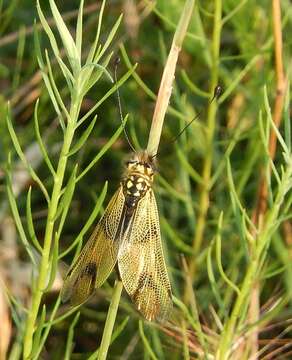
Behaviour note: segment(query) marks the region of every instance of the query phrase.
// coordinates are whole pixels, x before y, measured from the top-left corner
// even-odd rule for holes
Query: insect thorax
[[[125,197],[126,205],[131,208],[135,207],[140,199],[145,196],[146,192],[148,191],[151,186],[150,180],[145,177],[140,175],[141,174],[130,174],[123,180],[122,184],[123,188],[123,193]]]
[[[123,193],[125,197],[125,201],[128,208],[135,208],[139,200],[144,197],[147,192],[151,186],[153,181],[154,170],[151,162],[144,152],[136,155],[132,160],[127,163],[127,170],[124,178],[122,182],[123,189]]]

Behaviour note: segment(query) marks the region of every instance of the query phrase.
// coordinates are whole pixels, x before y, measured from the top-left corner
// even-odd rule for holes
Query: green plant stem
[[[97,359],[100,360],[105,360],[107,356],[107,354],[111,339],[114,325],[116,317],[120,299],[123,287],[121,280],[117,280],[114,285],[114,289],[109,308],[104,329],[101,343]]]
[[[67,158],[74,135],[75,125],[77,121],[80,107],[80,101],[75,101],[73,100],[67,127],[64,136],[64,140],[60,155],[60,156],[56,173],[54,177],[54,183],[51,197],[48,208],[48,216],[46,225],[43,250],[38,277],[36,283],[36,287],[33,293],[31,309],[30,310],[26,322],[24,341],[24,351],[23,355],[24,359],[28,359],[32,351],[33,337],[34,330],[43,292],[46,286],[48,276],[49,264],[49,260],[53,235],[55,221],[58,205],[60,198],[67,162]]]
[[[206,155],[203,166],[202,182],[198,207],[200,210],[197,221],[195,235],[193,241],[193,247],[195,254],[199,253],[201,246],[205,228],[207,214],[209,206],[209,194],[211,178],[211,171],[213,159],[213,142],[216,124],[217,102],[213,100],[209,105],[207,118],[206,141]],[[222,0],[216,0],[215,4],[214,25],[213,29],[212,52],[211,82],[210,85],[210,92],[211,94],[218,83],[219,71],[221,27],[222,7]],[[193,257],[190,262],[190,266],[189,266],[191,277],[194,276],[196,261],[196,257]]]

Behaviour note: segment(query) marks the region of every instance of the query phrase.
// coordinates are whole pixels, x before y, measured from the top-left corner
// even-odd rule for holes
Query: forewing
[[[116,234],[118,229],[124,206],[124,196],[122,190],[122,185],[114,195],[108,205],[103,216],[100,220],[90,238],[82,250],[76,261],[71,267],[67,273],[61,293],[61,297],[64,302],[70,299],[71,305],[76,305],[84,302],[93,292],[96,288],[101,286],[110,274],[117,260],[118,244],[116,240]]]
[[[144,316],[147,320],[167,320],[172,308],[171,291],[170,283],[168,277],[162,249],[158,211],[153,191],[150,188],[142,199],[138,202],[137,207],[133,215],[132,223],[128,233],[121,244],[118,254],[118,265],[120,274],[124,287],[136,305],[138,309]]]

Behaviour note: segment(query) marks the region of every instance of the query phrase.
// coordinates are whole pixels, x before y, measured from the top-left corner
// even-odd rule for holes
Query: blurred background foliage
[[[220,212],[225,212],[221,234],[221,261],[226,274],[237,284],[241,284],[248,261],[248,244],[240,212],[233,206],[226,160],[230,157],[232,176],[237,195],[250,218],[256,206],[260,175],[267,159],[260,128],[260,110],[265,116],[264,85],[272,108],[276,95],[276,84],[271,1],[246,1],[224,0],[223,4],[223,25],[220,43],[219,81],[224,93],[219,99],[212,148],[212,174],[210,179],[209,206],[200,252],[195,253],[193,248],[197,219],[200,209],[202,170],[209,152],[206,125],[207,109],[211,98],[210,81],[212,69],[212,42],[214,2],[197,1],[189,29],[179,59],[170,107],[164,126],[158,159],[159,170],[154,187],[160,212],[163,243],[174,295],[184,303],[185,280],[186,275],[182,265],[182,254],[189,262],[196,256],[196,267],[191,277],[201,324],[211,340],[206,345],[210,353],[214,352],[224,322],[228,319],[235,295],[221,277],[215,252],[209,251],[216,234]],[[41,132],[53,164],[57,162],[62,140],[62,132],[38,67],[33,38],[33,23],[39,28],[42,50],[51,48],[40,25],[34,1],[0,1],[0,211],[1,231],[0,248],[1,276],[10,294],[26,307],[29,302],[32,265],[18,239],[9,208],[5,186],[5,169],[9,152],[13,160],[13,188],[22,222],[26,228],[26,194],[31,185],[33,219],[37,237],[42,245],[47,213],[46,203],[37,186],[21,164],[14,151],[6,125],[7,100],[10,102],[12,121],[20,143],[30,164],[37,172],[50,193],[52,179],[37,145],[33,117],[36,100],[40,99],[38,112]],[[165,62],[184,0],[135,0],[107,0],[102,24],[101,43],[105,41],[119,14],[124,13],[122,22],[110,50],[122,60],[118,70],[119,79],[128,69],[130,63],[138,63],[135,76],[130,77],[120,89],[123,114],[129,113],[127,129],[137,150],[146,146],[155,100]],[[197,358],[199,344],[189,319],[181,309],[175,308],[176,322],[169,329],[145,323],[143,332],[138,330],[138,314],[124,293],[116,321],[117,337],[110,348],[109,359],[144,359]],[[292,240],[291,211],[286,203],[285,221],[274,234],[260,276],[260,317],[275,305],[276,311],[260,322],[259,349],[285,330],[283,342],[270,344],[261,356],[265,356],[290,341],[292,287],[291,248]],[[122,134],[108,151],[77,185],[60,241],[60,251],[65,250],[73,241],[89,217],[106,181],[109,186],[103,208],[118,185],[123,171],[123,164],[130,151],[125,138]],[[75,327],[74,342],[66,354],[73,359],[84,359],[99,347],[115,274],[108,282],[86,306],[82,307],[80,317]],[[68,181],[76,162],[81,173],[121,124],[115,93],[96,111],[97,121],[90,136],[75,158],[69,161],[65,177]],[[42,353],[43,359],[63,359],[72,315],[53,326]],[[15,304],[6,311],[12,315],[12,324],[7,320],[7,331],[12,359],[21,353],[21,323],[25,315]],[[85,57],[94,38],[100,2],[87,0],[84,7],[83,50]],[[288,76],[291,69],[291,6],[290,1],[282,0],[283,60]],[[82,104],[81,115],[87,112],[112,85],[105,75],[89,92]],[[80,1],[55,2],[73,35]],[[60,290],[65,265],[61,263],[53,289],[42,298],[49,314]],[[66,106],[69,101],[66,83],[49,49],[55,79]],[[197,113],[199,117],[174,144],[172,140]],[[41,7],[53,29],[54,25],[48,3],[42,0]],[[281,148],[276,153],[275,165],[278,169],[282,161]],[[77,130],[76,139],[87,128],[87,121]],[[70,265],[73,257],[71,252],[61,260]],[[107,68],[113,77],[114,66],[112,61]],[[272,193],[276,183],[273,178],[269,187]],[[185,348],[187,336],[190,354]],[[288,105],[283,116],[289,117]],[[59,311],[64,313],[65,305],[61,305]],[[186,320],[184,329],[180,319]],[[283,353],[281,359],[289,359]]]

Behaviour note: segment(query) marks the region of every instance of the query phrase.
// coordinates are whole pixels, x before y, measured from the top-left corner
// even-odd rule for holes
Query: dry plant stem
[[[36,286],[32,298],[32,304],[26,322],[24,341],[24,351],[23,355],[24,359],[28,359],[32,350],[34,330],[42,296],[46,286],[48,274],[50,253],[57,210],[63,183],[63,180],[67,163],[67,158],[73,138],[75,126],[77,121],[80,107],[78,102],[73,99],[70,114],[70,118],[65,132],[63,145],[61,151],[57,169],[54,179],[54,183],[51,197],[48,209],[48,216],[46,225],[43,249],[39,272],[36,282]]]
[[[164,120],[172,90],[172,86],[175,75],[175,70],[178,57],[193,11],[194,4],[195,0],[186,0],[184,8],[179,23],[176,30],[164,70],[158,94],[151,126],[147,148],[148,153],[152,155],[156,154],[158,149]]]
[[[275,55],[276,87],[276,97],[273,112],[273,121],[279,129],[283,109],[286,86],[286,80],[284,72],[282,52],[282,33],[280,0],[273,0],[272,4],[273,26]],[[262,172],[258,194],[257,206],[253,215],[253,221],[258,227],[263,218],[267,208],[268,186],[264,172],[263,170]],[[255,323],[259,320],[260,304],[259,300],[260,292],[259,283],[257,281],[252,285],[249,312],[249,323]],[[255,357],[258,352],[258,329],[256,326],[249,337],[250,355]],[[269,143],[269,157],[273,160],[275,156],[277,143],[277,138],[275,133],[272,129],[270,136]]]
[[[282,34],[281,11],[281,4],[280,0],[273,0],[272,4],[273,12],[273,29],[275,49],[275,56],[276,86],[276,97],[273,112],[273,120],[276,126],[279,128],[281,120],[284,103],[285,93],[287,82],[284,72],[282,50]],[[265,179],[264,175],[262,175],[259,191],[258,199],[258,203],[255,216],[255,221],[258,222],[261,215],[265,213],[267,205],[267,198],[268,194],[267,183]],[[277,138],[275,133],[272,129],[271,132],[269,142],[269,152],[271,159],[274,159],[276,150],[277,142]]]
[[[254,324],[258,321],[259,321],[260,315],[260,298],[259,300],[260,292],[260,283],[257,281],[255,281],[252,286],[251,290],[250,301],[248,312],[248,319],[249,323]],[[252,331],[247,340],[248,345],[250,348],[250,357],[254,356],[256,359],[256,353],[257,355],[259,349],[258,338],[258,333],[259,329],[258,326],[254,326]]]
[[[159,90],[157,101],[150,131],[147,149],[148,153],[153,155],[157,153],[164,119],[169,101],[171,93],[175,69],[178,57],[189,23],[193,10],[194,0],[187,0],[184,7],[182,14],[173,39],[172,45],[163,74]],[[118,309],[112,304],[114,303],[118,305],[121,295],[120,286],[122,286],[120,281],[117,281],[114,288],[114,295],[112,298],[104,330],[98,359],[105,359],[110,343],[113,327]],[[105,357],[100,357],[103,353]]]
[[[206,141],[206,155],[204,161],[202,178],[203,178],[198,206],[199,212],[196,224],[196,230],[193,242],[193,247],[195,254],[198,254],[200,250],[204,234],[207,213],[209,206],[209,188],[213,158],[213,144],[216,122],[217,104],[215,100],[209,104],[207,118]],[[216,0],[215,3],[214,24],[213,28],[212,49],[212,61],[211,74],[210,93],[213,93],[214,89],[218,83],[218,72],[219,66],[220,46],[221,28],[222,6],[222,0]],[[191,276],[194,277],[196,258],[194,257],[190,260],[190,265],[189,267]]]

